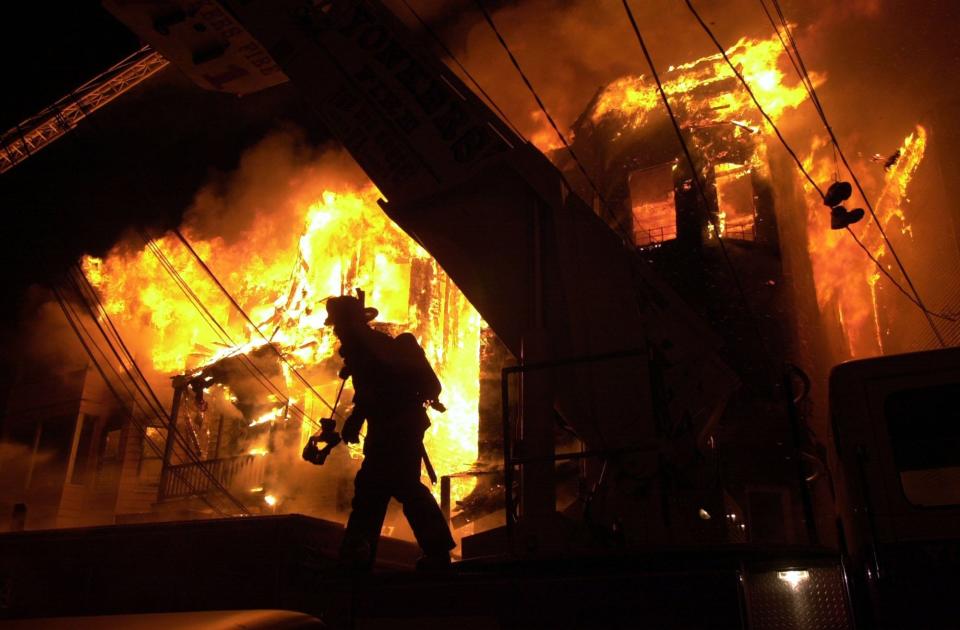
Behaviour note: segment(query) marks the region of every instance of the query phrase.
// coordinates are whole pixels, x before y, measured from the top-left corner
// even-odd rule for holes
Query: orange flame
[[[751,126],[741,118],[749,118],[756,124],[760,124],[760,117],[746,91],[734,83],[738,80],[719,52],[679,66],[670,66],[662,77],[663,89],[680,116],[686,119],[706,118]],[[787,110],[796,108],[808,98],[803,84],[798,80],[790,86],[785,83],[785,75],[779,65],[785,61],[786,55],[777,37],[762,40],[742,38],[725,52],[730,60],[738,69],[767,113],[775,120]],[[610,116],[622,120],[625,130],[635,130],[647,123],[651,112],[662,108],[661,98],[654,83],[641,75],[624,77],[609,84],[596,100],[591,117],[594,123]],[[825,77],[815,73],[810,76],[815,85],[822,83]]]
[[[371,186],[330,191],[296,202],[301,234],[290,229],[285,242],[276,238],[277,227],[267,209],[257,214],[245,238],[229,243],[220,238],[201,239],[186,233],[192,244],[257,325],[293,367],[309,375],[313,386],[328,400],[333,400],[338,382],[334,373],[341,360],[334,356],[336,338],[322,325],[326,314],[323,298],[365,289],[368,303],[380,310],[378,320],[415,333],[444,385],[443,400],[449,411],[433,417],[425,442],[440,476],[470,468],[477,456],[480,316],[429,255],[385,216],[378,206],[379,191]],[[221,336],[170,277],[154,251],[117,248],[104,259],[86,257],[81,266],[102,295],[106,309],[126,337],[135,339],[134,346],[149,353],[150,366],[159,374],[190,373],[226,357],[249,353],[267,342],[243,320],[175,238],[169,235],[153,242],[226,333]],[[244,421],[248,427],[301,417],[287,412],[297,406],[315,419],[327,411],[284,365],[283,384],[292,399],[284,401],[264,390],[262,398],[275,407]],[[301,425],[301,448],[315,428],[306,418]],[[222,387],[221,400],[232,406],[238,399],[230,389]],[[261,443],[246,452],[267,455]]]
[[[867,258],[845,230],[830,230],[829,210],[822,205],[819,197],[809,184],[805,184],[808,201],[808,241],[819,306],[822,312],[834,310],[845,334],[848,357],[863,357],[884,353],[883,334],[879,320],[876,287],[881,275],[874,264]],[[927,143],[927,131],[918,125],[916,130],[905,138],[900,148],[900,158],[885,173],[882,180],[876,187],[879,191],[875,196],[874,208],[879,221],[889,236],[898,233],[907,238],[912,238],[912,232],[904,211],[910,182],[924,156]],[[817,182],[830,182],[834,177],[830,146],[825,139],[817,138],[804,165]],[[886,247],[870,216],[851,228],[875,257],[896,279],[900,275],[886,260]],[[849,207],[862,206],[863,200],[856,194],[848,203]]]

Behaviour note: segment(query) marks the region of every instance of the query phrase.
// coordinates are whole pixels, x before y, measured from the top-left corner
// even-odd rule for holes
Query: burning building
[[[754,623],[764,609],[803,615],[815,589],[849,622],[840,555],[776,556],[776,572],[735,543],[839,546],[832,491],[856,491],[850,462],[830,461],[826,372],[843,359],[957,343],[956,282],[935,282],[960,263],[945,192],[951,162],[949,108],[899,119],[895,132],[871,134],[847,155],[818,131],[814,89],[829,89],[845,70],[817,55],[801,72],[785,21],[760,37],[751,20],[726,24],[731,48],[708,55],[666,26],[677,46],[660,88],[629,59],[607,64],[617,27],[603,3],[570,3],[541,17],[547,31],[575,32],[582,63],[569,63],[544,86],[534,71],[523,81],[551,97],[517,105],[505,75],[492,77],[487,107],[452,66],[441,64],[381,2],[277,3],[258,2],[144,3],[117,1],[109,7],[162,53],[145,48],[46,118],[6,144],[4,169],[32,155],[44,133],[63,133],[89,102],[122,92],[133,74],[161,77],[140,103],[192,90],[176,68],[207,89],[245,96],[240,105],[210,99],[210,110],[241,111],[227,128],[245,128],[244,142],[223,144],[231,157],[194,180],[167,220],[141,223],[60,266],[46,312],[83,347],[54,371],[23,369],[8,398],[0,445],[4,509],[14,512],[13,529],[261,515],[256,518],[105,529],[146,532],[150,542],[180,531],[205,532],[194,548],[212,559],[231,541],[278,535],[274,523],[299,529],[297,560],[276,569],[296,576],[289,591],[307,592],[322,575],[348,504],[361,449],[338,447],[320,470],[302,461],[301,451],[322,420],[350,406],[334,339],[323,325],[326,297],[362,290],[380,315],[373,325],[389,333],[413,331],[443,381],[446,414],[434,414],[426,446],[441,478],[437,491],[466,557],[563,558],[572,580],[550,574],[542,593],[577,592],[577,613],[615,593],[565,558],[586,552],[606,571],[625,550],[655,569],[641,586],[618,578],[624,593],[687,598],[728,591],[727,608],[677,603],[676,608]],[[908,496],[930,468],[918,468],[913,403],[925,397],[905,389],[893,420],[907,441],[910,469],[896,471],[906,496],[883,496],[910,517],[889,527],[892,540],[934,522]],[[864,580],[880,575],[871,504],[856,497],[839,504],[851,545]],[[869,216],[848,231],[833,230],[817,189],[846,178],[848,156],[872,205],[858,191],[849,204],[869,206]],[[549,1],[504,6],[480,23],[509,52],[510,28],[542,28],[526,11]],[[132,166],[119,170],[104,196],[112,207],[166,205],[147,194],[122,195],[125,178],[151,180]],[[860,393],[832,401],[848,415],[834,429],[852,438],[871,422]],[[849,394],[874,367],[906,366],[921,380],[924,356],[841,367]],[[255,110],[271,100],[283,112],[303,101],[320,114],[286,126]],[[872,483],[902,455],[869,442]],[[705,572],[674,575],[657,590],[663,566],[678,559]],[[463,39],[472,62],[489,51],[470,24]],[[921,420],[934,427],[950,387],[942,386]],[[509,55],[521,74],[532,56],[530,36]],[[411,535],[395,517],[382,530],[390,546]],[[705,561],[658,553],[689,544]],[[953,479],[955,461],[945,456],[935,478]],[[168,165],[188,168],[184,138]],[[637,618],[632,604],[609,612],[611,619]],[[495,567],[499,587],[514,579],[504,562]],[[487,591],[465,588],[476,611]],[[183,573],[184,560],[164,559],[171,574]],[[55,338],[47,317],[33,328]],[[926,503],[953,496],[924,490]],[[228,561],[227,572],[255,572]],[[870,12],[859,3],[836,11]],[[314,593],[297,605],[318,606]]]
[[[510,354],[425,246],[399,228],[377,204],[383,195],[340,153],[301,150],[293,136],[279,132],[245,153],[231,181],[202,186],[177,236],[162,231],[128,238],[104,255],[84,257],[75,284],[92,310],[83,320],[91,331],[108,320],[131,350],[124,364],[158,392],[160,407],[176,409],[176,438],[152,410],[130,403],[96,415],[133,418],[120,429],[112,419],[86,438],[82,422],[72,426],[74,462],[94,439],[93,453],[113,453],[119,429],[138,482],[139,504],[102,511],[103,519],[168,518],[238,512],[238,504],[208,501],[226,491],[251,512],[296,511],[342,519],[359,453],[341,448],[320,475],[298,459],[300,450],[337,395],[335,344],[322,325],[324,297],[363,289],[381,314],[377,324],[388,331],[413,330],[441,376],[448,413],[437,417],[426,442],[439,473],[451,480],[454,502],[503,490],[484,467],[500,456],[499,369],[510,360]],[[764,519],[781,522],[803,508],[793,496],[784,414],[771,366],[790,360],[819,379],[836,360],[885,352],[916,316],[844,232],[830,232],[820,200],[801,181],[742,86],[719,54],[671,66],[664,74],[664,88],[694,159],[695,173],[687,165],[655,86],[645,75],[609,76],[571,126],[572,146],[592,181],[587,181],[568,153],[544,133],[542,115],[528,136],[546,151],[578,194],[696,310],[704,314],[722,340],[722,355],[744,385],[713,425],[696,428],[697,445],[676,476],[696,488],[689,502],[666,509],[691,517],[690,531],[676,535],[741,536],[724,525],[691,518],[699,511],[738,515],[759,524],[745,536],[760,536]],[[792,78],[779,39],[741,37],[727,52],[776,124],[799,120],[810,96],[799,78]],[[923,160],[931,131],[920,125],[904,140],[888,169],[878,164],[869,183],[881,223],[899,239],[910,239],[910,219],[904,209],[913,177]],[[807,169],[821,182],[835,178],[836,163],[825,140],[815,138],[799,149]],[[719,492],[708,470],[722,464],[738,479]],[[881,239],[869,234],[863,242],[884,265],[889,256]],[[825,429],[822,392],[814,392],[814,425]],[[812,86],[826,86],[830,75],[813,67]],[[694,175],[706,184],[706,203],[695,193]],[[572,467],[569,478],[587,479],[594,472]],[[801,534],[775,531],[770,539],[794,540]],[[561,510],[583,500],[573,488]],[[760,462],[754,470],[738,462]],[[582,449],[574,439],[565,448]]]

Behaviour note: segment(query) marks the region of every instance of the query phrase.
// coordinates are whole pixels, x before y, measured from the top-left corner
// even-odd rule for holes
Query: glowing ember
[[[272,422],[283,417],[286,411],[286,407],[279,407],[262,415],[250,423],[250,426],[255,426],[269,422]],[[291,404],[295,403],[295,399],[290,399]]]

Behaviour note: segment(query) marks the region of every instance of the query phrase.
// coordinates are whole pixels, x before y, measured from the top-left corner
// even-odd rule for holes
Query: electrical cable
[[[176,234],[180,239],[188,248],[201,265],[211,276],[235,307],[237,307],[240,312],[262,337],[266,340],[259,328],[254,324],[252,322],[240,306],[225,289],[216,278],[209,269],[203,262],[178,230],[176,230]],[[331,408],[330,404],[313,388],[299,372],[296,368],[291,365],[286,359],[275,347],[272,343],[267,340],[268,344],[278,355],[304,385],[328,408]],[[295,410],[297,410],[314,425],[319,427],[319,423],[312,418],[304,411],[294,407]],[[96,122],[92,120],[93,119],[89,117],[84,120],[88,120],[90,125],[99,133],[103,134]],[[150,240],[144,234],[140,234],[149,242]],[[76,96],[74,92],[70,93],[76,101]],[[282,394],[280,394],[284,398],[288,398]],[[169,268],[173,269],[172,264]],[[79,108],[79,101],[77,101]],[[205,306],[203,310],[206,310]],[[256,371],[259,371],[258,367]]]
[[[130,397],[132,404],[143,410],[134,393],[128,388],[119,372],[113,367],[101,348],[95,344],[92,336],[81,323],[79,315],[74,311],[56,287],[51,288],[63,312],[68,323],[73,330],[92,363],[97,370],[105,384],[117,400],[121,408],[126,408],[126,403],[123,398],[113,385],[88,344],[84,339],[83,331],[100,353]],[[136,418],[136,414],[131,410],[129,416],[136,427],[142,434],[145,441],[158,457],[163,457],[163,451],[150,437],[146,427]],[[209,501],[207,497],[199,491],[189,478],[181,477],[182,481],[206,504],[221,516],[228,516],[228,514]],[[155,412],[151,407],[151,411]]]
[[[176,429],[171,418],[163,407],[142,371],[117,331],[111,319],[77,264],[75,265],[77,274],[82,278],[94,300],[99,312],[96,312],[82,286],[77,279],[68,275],[68,279],[73,285],[90,315],[92,320],[100,332],[119,363],[131,377],[132,384],[148,404],[151,399],[157,406],[154,410],[158,418],[168,429],[203,475],[207,477],[213,486],[219,490],[244,514],[250,513],[244,504],[230,493],[193,453],[191,447]],[[101,317],[112,331],[130,366],[143,383],[143,388],[132,375],[131,371],[99,321]],[[150,397],[144,391],[145,387]]]
[[[788,22],[782,12],[778,0],[771,0],[775,6],[780,22],[780,27],[770,12],[765,0],[758,0],[768,20],[775,32],[794,69],[803,83],[806,91],[820,118],[828,132],[832,130],[807,69],[803,61]],[[960,315],[946,313],[929,310],[912,295],[894,278],[847,225],[847,230],[856,243],[864,252],[877,268],[894,286],[905,297],[917,307],[924,310],[932,316],[946,321],[955,322],[960,319]],[[831,141],[831,146],[835,168],[834,179],[839,182],[839,156],[837,143]],[[786,32],[789,45],[784,38],[781,29]]]
[[[569,154],[601,203],[608,216],[609,223],[616,226],[616,231],[625,242],[630,242],[623,233],[623,229],[605,198],[594,181],[587,172],[580,160],[562,132],[524,71],[487,10],[481,0],[473,0],[491,29],[530,93],[533,97],[538,107]],[[567,187],[573,190],[561,172],[559,173]]]
[[[859,180],[849,164],[831,127],[825,123],[827,131],[836,147],[844,166],[850,174],[882,237],[910,288],[932,331],[942,347],[946,347],[946,343],[932,319],[930,312],[924,304],[914,284],[882,225]],[[781,143],[794,160],[807,180],[823,199],[825,195],[803,166],[799,158],[787,142],[772,119],[765,111],[741,73],[731,61],[722,45],[697,11],[690,0],[683,0],[700,26],[717,48],[726,63],[742,85],[761,114],[774,131]],[[811,89],[814,94],[815,90],[811,84]]]
[[[213,486],[219,489],[239,508],[241,513],[246,514],[250,514],[249,510],[238,500],[229,493],[210,472],[206,468],[203,464],[198,458],[194,457],[192,452],[189,447],[182,442],[183,438],[181,438],[178,431],[173,431],[174,437],[178,439],[185,452],[192,458],[200,471],[204,475],[210,480]],[[110,325],[120,343],[123,344],[122,338],[119,333],[113,325],[108,316],[106,311],[100,303],[96,291],[90,286],[88,281],[86,277],[83,273],[81,268],[80,270],[78,265],[77,267],[80,276],[90,289],[91,295],[93,295],[101,309],[103,310],[104,317],[109,321],[110,321]],[[102,131],[97,124],[91,117],[88,116],[84,119],[87,120],[89,125],[93,127],[96,132],[102,135]],[[301,411],[302,416],[316,426],[319,424],[309,416],[305,411]],[[156,399],[156,396],[152,389],[144,378],[144,381],[150,391],[151,395],[159,406],[159,400]],[[83,107],[77,98],[75,92],[71,92],[71,95],[77,104],[77,105],[83,111]],[[166,417],[169,418],[166,413],[161,404],[160,406],[161,416],[160,414],[161,424],[163,423],[162,418]],[[248,357],[245,357],[256,370],[262,375],[262,372],[252,362]],[[75,134],[70,135],[78,144],[82,144],[79,139]],[[320,400],[329,407],[329,404],[325,401],[318,395],[317,395]],[[104,332],[104,337],[107,342],[112,346],[112,345]],[[289,403],[289,399],[281,393],[281,397],[287,398],[288,408],[290,407]],[[139,368],[134,361],[133,365],[134,365],[139,373]],[[264,379],[268,382],[272,384],[272,382],[263,375]],[[131,382],[136,384],[135,380],[131,377]],[[94,317],[94,321],[96,322],[98,318]],[[145,400],[149,403],[149,398],[148,400],[145,396]],[[189,287],[184,281],[184,286]],[[206,498],[200,497],[206,502]],[[86,299],[83,303],[87,304]],[[127,369],[125,365],[123,369]],[[298,375],[302,380],[302,376]],[[206,310],[205,306],[203,310]],[[169,266],[172,268],[172,265]],[[189,291],[192,293],[192,290]],[[82,298],[82,291],[81,296]],[[129,375],[129,369],[128,372]]]
[[[791,59],[795,56],[797,61],[794,67],[808,88],[808,92],[826,130],[831,139],[835,163],[838,155],[849,173],[869,210],[877,227],[914,294],[912,298],[907,292],[881,265],[869,252],[849,228],[857,243],[870,257],[882,272],[895,284],[896,288],[922,310],[941,346],[945,344],[938,330],[930,319],[931,316],[954,321],[951,317],[939,312],[932,311],[925,306],[897,254],[862,187],[856,174],[850,165],[828,120],[801,54],[798,45],[780,4],[779,0],[771,0],[792,49],[793,55],[779,36],[779,31],[768,12],[764,0],[761,0],[765,11],[781,42]],[[835,177],[839,181],[839,172]]]
[[[847,229],[856,243],[865,253],[876,266],[905,297],[919,308],[923,308],[907,290],[892,277],[892,276],[874,256],[856,235],[848,226]],[[960,321],[960,314],[952,314],[941,312],[927,311],[931,316],[951,322],[955,322]]]
[[[234,341],[175,268],[157,244],[146,236],[142,235],[147,241],[148,246],[190,302],[223,343],[229,347],[233,347],[238,344]],[[260,368],[246,353],[235,353],[223,358],[233,357],[237,359],[251,375],[256,380],[270,392],[316,427],[320,429],[320,424],[303,409],[292,403],[288,396]]]
[[[819,102],[815,97],[813,89],[813,83],[805,69],[800,62],[795,58],[791,48],[784,39],[780,29],[777,25],[767,6],[766,0],[758,0],[767,18],[775,32],[794,69],[800,78],[812,102],[817,110],[822,114],[822,109]],[[788,38],[790,36],[788,31]]]
[[[67,320],[94,366],[99,373],[105,384],[117,400],[121,408],[125,408],[127,403],[113,386],[99,362],[93,354],[84,339],[77,326],[79,325],[90,340],[91,344],[96,348],[128,394],[133,405],[145,412],[134,393],[130,390],[117,370],[113,367],[101,348],[96,344],[91,334],[82,324],[79,316],[70,308],[73,313],[72,319],[65,303],[58,294],[57,296],[62,309]],[[149,427],[136,417],[136,413],[132,409],[128,414],[131,421],[142,435],[145,442],[159,459],[163,457],[163,450],[149,436]],[[202,494],[189,477],[180,475],[180,479],[203,502],[221,516],[228,516],[228,514],[212,503]]]
[[[117,399],[122,409],[127,407],[122,398],[113,386],[102,367],[81,333],[81,329],[85,332],[93,344],[93,337],[83,326],[79,317],[68,304],[58,289],[54,286],[51,287],[68,323],[99,373],[105,384],[111,391]],[[144,438],[154,451],[157,452],[157,447],[149,437],[145,428],[137,421],[135,413],[131,412],[130,416],[131,420],[144,435]],[[137,401],[135,396],[126,386],[122,377],[113,368],[112,364],[107,360],[107,366],[108,364],[117,376],[119,381],[131,396],[131,401],[138,406],[142,407]],[[212,505],[206,497],[200,497],[205,503],[220,515],[226,515],[223,511],[214,505]],[[89,311],[89,304],[84,297],[82,293],[78,291],[78,294]],[[136,385],[135,380],[130,373],[128,368],[124,367],[131,382]],[[157,413],[149,404],[149,399],[145,397],[144,398],[153,413]],[[110,342],[105,332],[101,329],[101,332],[104,336],[105,341]],[[249,513],[241,503],[243,513]],[[163,416],[160,416],[161,427],[163,424]],[[200,468],[203,472],[207,472],[204,467],[200,466]],[[92,320],[99,325],[95,316]],[[97,346],[98,351],[104,352]],[[73,318],[70,317],[73,312]],[[123,365],[122,361],[119,362]]]
[[[92,320],[108,344],[120,365],[130,373],[125,360],[130,362],[134,373],[142,379],[150,394],[149,398],[139,386],[131,373],[131,380],[140,393],[152,408],[159,418],[169,420],[164,408],[123,341],[119,336],[113,324],[99,300],[98,296],[93,291],[88,295],[80,283],[72,275],[68,275],[68,280],[75,291],[81,298]],[[123,358],[116,349],[113,342],[100,323],[101,317],[106,322],[118,345],[123,351]],[[89,301],[91,294],[96,301],[97,309],[93,308]],[[81,272],[79,276],[90,289],[89,284]],[[74,272],[80,269],[75,265]]]
[[[421,26],[441,48],[448,57],[453,60],[458,67],[486,100],[491,107],[498,113],[503,120],[520,138],[526,142],[527,140],[506,114],[489,95],[480,84],[446,44],[422,18],[419,14],[410,4],[407,0],[399,0],[414,17]]]
[[[203,311],[200,316],[209,318],[208,325],[215,326],[214,331],[218,328],[225,333],[222,328],[206,307],[202,303],[183,278],[178,274],[173,266],[157,247],[152,250],[165,269],[171,276],[195,307]],[[289,405],[289,398],[278,388],[272,382],[249,357],[242,355],[241,364],[245,365],[248,371],[254,370],[259,374],[259,378],[251,372],[255,379],[259,380],[269,391],[272,387],[277,396],[287,401],[288,407],[291,407],[317,428],[321,425],[303,410],[294,405]],[[87,122],[99,135],[102,131],[93,119],[88,117]],[[152,240],[141,231],[141,236],[150,247]],[[82,107],[74,91],[71,95],[79,107]],[[71,135],[75,143],[82,144],[76,135]],[[318,395],[319,399],[328,407],[331,406]],[[298,377],[302,380],[302,376],[297,373]],[[235,345],[231,340],[229,345]],[[81,273],[86,282],[86,277]]]
[[[146,242],[147,246],[187,298],[193,307],[200,313],[201,317],[213,331],[229,348],[237,345],[226,330],[204,304],[186,281],[179,273],[157,243],[141,232],[141,236]],[[303,409],[292,403],[289,397],[260,368],[246,353],[235,353],[223,358],[236,357],[240,363],[267,391],[276,396],[289,407],[298,413],[317,428],[321,428],[320,423],[313,418]]]
[[[149,400],[131,374],[130,368],[121,362],[122,367],[133,385],[148,404],[149,410],[161,427],[165,428],[186,455],[192,465],[204,476],[208,479],[212,488],[220,491],[241,513],[249,514],[249,510],[224,487],[206,467],[183,437],[180,432],[174,429],[170,434],[171,421],[163,408],[159,411],[149,404]],[[210,503],[202,491],[187,477],[181,475],[180,479],[205,503],[223,515],[227,514]],[[123,386],[134,404],[143,410],[143,406],[138,401],[137,395],[127,387],[121,375],[112,365],[108,358],[104,354],[104,359]],[[100,331],[115,357],[117,357],[117,351],[95,318],[92,319]],[[91,315],[90,307],[85,298],[81,294],[81,299]],[[80,323],[82,327],[93,342],[92,336]],[[78,287],[74,286],[74,290],[79,291]],[[145,383],[146,387],[150,388],[149,383]],[[104,352],[98,347],[99,352]],[[199,449],[199,443],[195,446]]]
[[[150,399],[144,392],[142,387],[132,375],[130,367],[126,365],[99,321],[100,316],[109,322],[108,316],[95,313],[76,280],[68,276],[68,280],[72,283],[75,291],[77,291],[92,320],[107,343],[109,348],[125,371],[139,394],[148,404],[152,413],[162,426],[166,426],[169,432],[173,426],[172,420],[163,407],[155,408],[149,404]],[[173,427],[171,434],[176,443],[182,448],[187,457],[210,482],[212,487],[218,490],[234,504],[242,513],[249,514],[249,511],[243,503],[234,497],[206,467],[193,450],[194,445],[199,451],[199,443],[192,445],[187,443],[185,437]],[[133,368],[140,376],[143,381],[143,386],[149,391],[155,402],[159,403],[149,383],[134,361]],[[133,400],[136,401],[136,396],[127,388]],[[117,339],[122,344],[123,339]]]
[[[622,0],[623,6],[658,89],[660,95],[691,171],[691,175],[697,192],[705,208],[709,208],[710,204],[702,183],[698,174],[698,169],[685,139],[676,115],[668,99],[658,72],[638,26],[636,20],[627,0]],[[751,327],[758,339],[761,349],[761,353],[765,360],[772,363],[772,355],[760,330],[759,323],[750,306],[738,274],[727,250],[716,220],[708,210],[708,218],[714,229],[722,255],[728,268],[748,319],[753,323]],[[774,374],[775,370],[769,373]]]
[[[198,263],[219,288],[245,320],[257,333],[297,378],[319,400],[331,410],[334,409],[300,373],[289,361],[283,353],[270,341],[248,315],[195,250],[179,229],[174,229],[173,232],[189,251]]]

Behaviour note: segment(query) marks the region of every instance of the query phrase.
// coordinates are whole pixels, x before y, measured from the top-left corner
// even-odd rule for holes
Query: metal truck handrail
[[[650,446],[595,450],[578,453],[564,453],[543,457],[513,457],[510,431],[509,377],[513,374],[539,371],[572,365],[593,363],[648,355],[647,349],[627,349],[619,351],[590,355],[584,355],[530,363],[506,367],[501,370],[501,390],[504,475],[504,492],[505,526],[508,540],[512,540],[515,507],[513,497],[513,470],[514,466],[543,461],[557,461],[590,457],[601,457],[609,455],[649,450]]]

